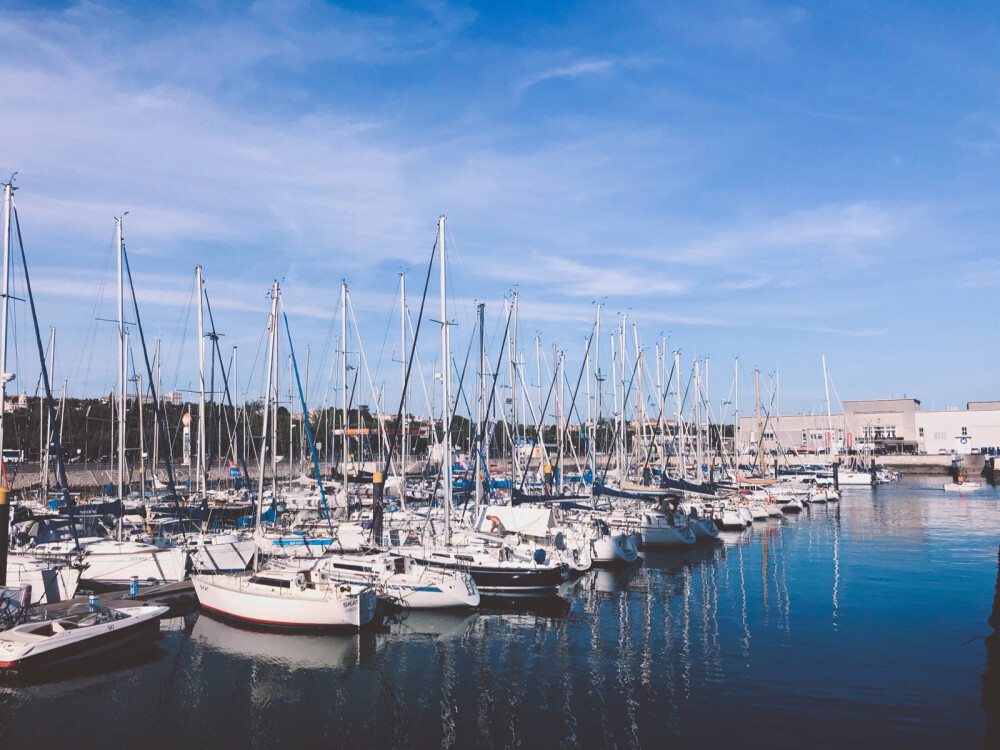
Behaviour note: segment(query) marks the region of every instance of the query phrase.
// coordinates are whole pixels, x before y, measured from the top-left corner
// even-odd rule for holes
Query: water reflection
[[[407,612],[359,635],[304,636],[245,630],[201,615],[167,622],[153,657],[122,669],[44,686],[0,690],[0,740],[29,736],[46,745],[101,731],[104,706],[116,705],[121,744],[247,746],[351,743],[371,747],[616,747],[875,744],[964,745],[981,743],[984,733],[981,640],[961,645],[982,632],[987,606],[997,584],[996,532],[1000,527],[1000,492],[957,500],[930,486],[906,485],[846,491],[841,503],[811,508],[796,518],[771,521],[712,545],[643,553],[643,564],[620,570],[595,570],[566,586],[560,599],[487,600],[476,612]],[[71,716],[72,732],[44,717]]]
[[[206,648],[251,662],[256,666],[274,666],[289,670],[343,668],[359,664],[361,659],[360,634],[309,634],[287,633],[254,629],[221,620],[203,613],[198,615],[191,634],[192,642]]]

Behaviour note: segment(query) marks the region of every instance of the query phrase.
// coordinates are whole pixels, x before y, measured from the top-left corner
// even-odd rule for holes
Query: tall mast
[[[140,455],[140,466],[139,470],[140,482],[140,502],[145,503],[145,475],[146,467],[145,463],[146,457],[143,426],[143,403],[142,376],[141,372],[136,372],[137,391],[136,389],[139,429]]]
[[[512,318],[512,325],[510,339],[510,383],[511,417],[511,488],[514,488],[514,479],[518,472],[517,451],[516,447],[517,433],[516,367],[517,335],[517,322],[518,294],[516,291],[513,295],[511,312]]]
[[[736,469],[738,473],[740,462],[739,423],[739,379],[738,356],[734,362],[734,452],[736,459]]]
[[[404,507],[406,483],[406,466],[408,450],[408,427],[406,381],[407,360],[406,343],[406,309],[405,274],[400,271],[401,327],[401,378],[400,385],[402,390],[401,401],[403,405],[401,425],[398,426],[401,431],[400,466],[401,495],[400,500],[400,507]]]
[[[620,361],[621,409],[621,415],[619,425],[619,460],[618,464],[620,475],[619,481],[624,482],[627,478],[626,474],[627,468],[626,464],[627,444],[626,415],[627,400],[626,379],[626,358],[625,351],[627,312],[622,317],[619,339]]]
[[[756,419],[757,427],[756,434],[758,442],[757,449],[757,457],[758,465],[763,467],[763,463],[759,454],[763,447],[764,442],[762,432],[763,426],[761,420],[760,398],[759,385],[759,368],[755,368],[754,373],[755,396],[756,408]]]
[[[255,525],[259,529],[260,519],[263,509],[263,501],[269,421],[272,378],[275,365],[275,346],[277,335],[277,309],[279,290],[278,281],[273,283],[269,326],[270,326],[268,346],[266,383],[263,410],[262,442],[260,451],[257,496],[257,506],[255,518]],[[254,555],[254,569],[259,571],[259,549],[255,546]]]
[[[50,455],[49,448],[52,442],[52,426],[49,421],[44,419],[44,400],[40,398],[40,440],[44,441],[40,448],[40,461],[42,461],[42,491],[47,497]],[[49,362],[49,373],[50,379],[54,377],[55,343],[56,331],[55,327],[50,327]]]
[[[154,499],[157,491],[157,473],[159,458],[159,429],[154,429],[153,438],[153,448],[151,458],[151,491]],[[159,411],[160,385],[160,340],[158,337],[155,342],[155,369],[154,420],[159,419],[160,409]]]
[[[678,465],[681,472],[681,478],[686,478],[687,474],[687,463],[684,455],[685,447],[685,430],[682,419],[682,407],[680,383],[680,355],[678,350],[674,350],[674,371],[677,375],[677,382],[675,388],[675,403],[676,407],[675,418],[676,433],[675,440],[675,447],[677,455]],[[679,445],[676,443],[679,439]]]
[[[2,314],[0,314],[0,453],[4,444],[4,429],[3,408],[6,403],[6,385],[15,375],[7,373],[7,333],[9,298],[9,279],[10,275],[9,256],[12,225],[12,198],[14,189],[12,182],[4,183],[4,215],[5,219],[3,237],[3,271],[2,294]]]
[[[122,219],[116,218],[116,234],[118,289],[119,363],[118,382],[119,386],[118,421],[118,469],[117,498],[122,505],[118,518],[118,538],[120,542],[122,535],[122,521],[124,497],[125,459],[125,393],[126,371],[126,343],[123,304],[124,291],[123,272],[123,252]]]
[[[833,447],[834,443],[834,436],[832,426],[832,417],[830,404],[828,375],[825,360],[825,354],[821,355],[824,377],[828,423],[828,429],[830,437],[830,445],[828,448],[828,453],[834,453]]]
[[[476,514],[483,501],[483,493],[482,478],[483,468],[482,463],[486,455],[485,435],[486,409],[486,367],[484,341],[484,319],[485,303],[478,303],[477,314],[479,326],[479,350],[478,354],[479,362],[479,378],[476,433],[478,437],[475,459],[475,500]]]
[[[347,462],[348,442],[347,387],[347,341],[346,337],[347,325],[346,300],[347,290],[346,281],[342,281],[341,288],[341,310],[342,324],[341,328],[342,356],[341,360],[342,388],[342,418],[341,422],[342,430],[341,463],[342,479],[342,488],[344,495],[344,502],[346,502],[348,493]]]
[[[443,443],[442,475],[445,506],[445,544],[450,546],[451,540],[452,486],[452,450],[450,434],[450,359],[449,336],[446,307],[446,265],[445,242],[445,225],[446,217],[442,215],[438,220],[440,256],[440,301],[442,364],[442,409]]]
[[[206,421],[205,379],[205,338],[203,312],[204,306],[204,289],[202,271],[202,266],[196,265],[196,284],[199,296],[198,315],[199,386],[199,420],[197,467],[197,489],[199,496],[204,497],[206,488]]]
[[[603,398],[602,379],[600,373],[600,360],[599,356],[600,336],[601,305],[599,302],[596,307],[595,342],[594,365],[596,412],[591,450],[593,455],[592,464],[592,482],[596,480],[596,465],[597,441],[603,410]]]
[[[703,452],[701,422],[700,403],[701,399],[700,390],[700,364],[696,357],[694,364],[694,411],[693,413],[695,426],[696,454],[696,471],[695,475],[696,481],[700,482],[702,477]]]

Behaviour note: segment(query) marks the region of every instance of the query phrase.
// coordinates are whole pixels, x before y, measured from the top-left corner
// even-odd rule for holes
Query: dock
[[[163,605],[170,607],[169,616],[178,616],[194,611],[197,607],[197,599],[192,581],[185,580],[178,582],[141,586],[138,595],[132,597],[127,589],[98,593],[100,604],[113,608],[118,608],[130,606],[137,602]],[[72,599],[54,603],[37,605],[45,614],[52,617],[58,617],[66,614],[78,607],[88,607],[91,593],[84,590]]]

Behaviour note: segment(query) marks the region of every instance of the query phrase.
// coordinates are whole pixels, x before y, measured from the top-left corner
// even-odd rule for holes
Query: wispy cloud
[[[522,92],[528,88],[544,81],[563,78],[575,78],[587,75],[603,75],[609,73],[612,69],[621,64],[618,60],[607,58],[595,58],[578,60],[567,65],[553,68],[528,76],[518,84],[517,90]]]

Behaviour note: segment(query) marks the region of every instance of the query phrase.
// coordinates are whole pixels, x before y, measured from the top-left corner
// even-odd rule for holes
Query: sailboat
[[[389,537],[384,535],[378,541],[385,547],[422,565],[470,574],[481,594],[505,595],[556,595],[559,588],[569,577],[569,566],[550,558],[543,548],[526,557],[505,545],[483,539],[471,540],[463,545],[454,545],[452,537],[452,463],[450,383],[450,368],[451,358],[446,303],[445,216],[438,219],[438,239],[436,247],[439,252],[440,276],[442,419],[443,432],[441,469],[440,473],[444,503],[443,513],[444,529],[440,539],[431,531],[429,538],[409,537],[398,546],[392,545]]]
[[[253,570],[244,573],[191,576],[201,608],[221,616],[251,624],[290,628],[362,627],[373,620],[377,602],[376,591],[368,584],[356,584],[334,580],[321,569],[260,565],[261,554],[258,548],[254,555]],[[261,537],[260,518],[263,511],[264,478],[272,386],[276,378],[279,287],[276,281],[272,290],[262,439],[255,518],[255,537]]]
[[[4,582],[14,588],[26,586],[30,603],[43,602],[58,602],[72,597],[76,590],[80,575],[79,567],[64,563],[42,560],[29,555],[8,554]],[[7,333],[10,273],[10,243],[13,231],[13,187],[12,181],[4,184],[4,222],[3,256],[2,310],[0,337],[0,407],[6,402],[6,385],[15,375],[7,373]],[[4,444],[4,410],[0,408],[0,445]],[[6,472],[3,471],[3,480],[6,487]]]
[[[255,541],[235,532],[207,532],[192,521],[179,518],[160,518],[147,521],[147,535],[141,539],[162,549],[184,549],[190,554],[192,570],[203,573],[237,572],[246,570],[256,548]],[[218,338],[215,334],[205,334],[203,313],[206,297],[202,272],[202,268],[199,264],[196,268],[196,284],[199,291],[198,325],[199,331],[199,426],[197,470],[197,495],[204,504],[203,508],[207,509],[206,485],[207,463],[206,451],[205,360],[205,342],[206,336],[214,341]],[[169,466],[170,459],[167,455],[166,460]]]
[[[127,366],[126,333],[124,315],[124,243],[122,233],[122,219],[116,216],[116,238],[118,297],[118,406],[118,462],[117,495],[120,506],[115,539],[94,541],[81,546],[85,566],[84,581],[118,585],[128,584],[134,576],[144,582],[173,582],[183,580],[187,574],[188,554],[187,549],[177,548],[161,549],[155,545],[123,539],[123,514],[124,510],[126,398]],[[38,552],[45,553],[44,545],[39,545]]]

